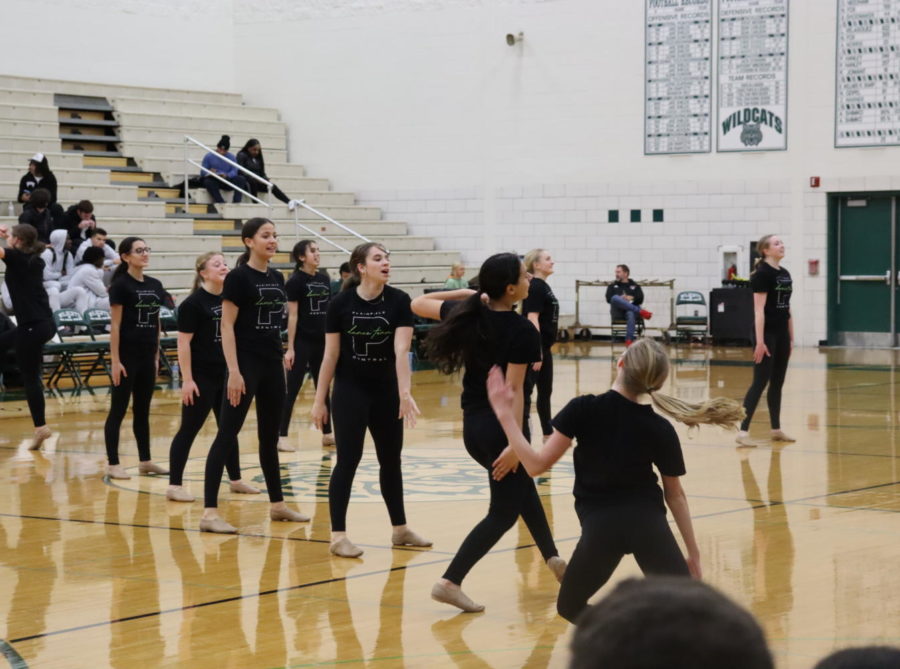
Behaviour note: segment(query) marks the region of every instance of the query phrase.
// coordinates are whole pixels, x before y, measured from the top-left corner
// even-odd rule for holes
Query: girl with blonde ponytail
[[[573,622],[596,591],[607,582],[624,554],[632,553],[644,573],[701,577],[700,559],[685,493],[678,478],[686,474],[679,440],[671,424],[648,405],[637,402],[645,394],[661,412],[688,425],[713,424],[733,429],[745,412],[734,400],[719,398],[700,404],[687,403],[659,392],[669,373],[669,361],[663,348],[653,340],[642,338],[629,347],[619,360],[617,376],[611,390],[602,395],[585,395],[571,400],[553,420],[554,433],[540,450],[535,452],[520,430],[513,406],[513,392],[499,368],[492,369],[487,383],[489,400],[513,450],[530,476],[537,476],[551,467],[577,439],[574,455],[576,512],[582,525],[582,535],[563,578],[557,604],[559,615]],[[688,551],[685,561],[666,520],[666,505],[672,513]],[[658,486],[654,465],[662,477],[662,489]]]

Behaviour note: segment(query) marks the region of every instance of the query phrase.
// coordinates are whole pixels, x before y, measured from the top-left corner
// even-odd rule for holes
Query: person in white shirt
[[[78,247],[75,254],[75,261],[76,265],[81,263],[86,249],[92,246],[100,248],[103,252],[105,259],[103,265],[109,268],[117,264],[121,261],[119,255],[110,245],[106,243],[107,238],[107,234],[105,230],[101,228],[94,228],[88,239],[84,240]]]
[[[107,288],[104,282],[104,251],[98,247],[91,247],[85,250],[82,263],[76,267],[75,271],[69,283],[70,288],[78,288],[84,291],[86,295],[86,306],[81,311],[97,308],[109,310],[110,306]]]
[[[77,308],[81,313],[86,307],[87,295],[82,288],[68,286],[74,267],[71,254],[65,249],[68,233],[63,229],[57,229],[50,233],[50,245],[41,253],[41,257],[44,262],[43,279],[43,284],[48,296],[50,307],[54,311],[64,308]]]

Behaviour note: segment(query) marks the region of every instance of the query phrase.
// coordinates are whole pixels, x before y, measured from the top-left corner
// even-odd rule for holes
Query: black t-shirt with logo
[[[535,277],[530,282],[528,297],[523,301],[523,313],[526,317],[530,313],[538,313],[538,320],[543,348],[550,348],[556,340],[559,315],[559,305],[558,301],[549,285],[542,279]]]
[[[287,301],[298,303],[298,319],[295,340],[320,341],[324,339],[326,315],[331,296],[330,280],[324,272],[317,272],[314,276],[298,269],[286,283]]]
[[[44,260],[37,254],[27,254],[13,248],[7,247],[3,259],[7,267],[5,279],[10,294],[17,323],[23,325],[52,320],[52,313],[43,283]]]
[[[491,350],[487,358],[491,363],[486,367],[473,360],[466,362],[463,378],[463,390],[461,398],[461,406],[464,411],[478,411],[490,408],[486,387],[487,376],[492,366],[499,365],[505,373],[508,364],[529,364],[541,360],[540,335],[531,322],[516,312],[510,311],[496,311],[486,310],[492,334],[486,344]],[[458,301],[444,301],[441,306],[441,320],[448,318],[455,307],[462,303]]]
[[[199,370],[209,373],[219,373],[225,368],[225,362],[221,341],[221,329],[222,297],[199,288],[181,302],[178,311],[178,331],[193,334],[190,343],[192,370],[195,374]]]
[[[386,285],[381,295],[371,300],[365,300],[359,296],[355,287],[344,290],[332,299],[327,310],[326,333],[340,333],[340,355],[335,375],[364,378],[370,380],[396,380],[396,358],[394,350],[394,332],[398,327],[413,327],[413,315],[410,307],[411,299],[404,291]]]
[[[156,354],[159,338],[159,308],[164,305],[166,294],[162,284],[159,280],[146,275],[139,281],[126,272],[113,280],[109,290],[110,305],[122,305],[119,343],[120,351],[124,350],[143,355]]]
[[[750,282],[751,288],[754,293],[767,293],[764,311],[766,329],[773,327],[786,327],[790,316],[790,300],[792,293],[792,279],[788,271],[783,267],[776,269],[766,262],[760,262],[755,272],[751,273]]]
[[[269,267],[266,272],[260,272],[246,263],[227,273],[221,298],[235,304],[239,311],[234,327],[237,351],[269,359],[281,359],[283,355],[283,347],[281,335],[286,301],[284,276],[278,271]]]
[[[578,501],[606,506],[637,501],[650,501],[664,510],[664,498],[653,465],[665,476],[681,476],[686,473],[679,439],[672,425],[665,419],[654,412],[651,406],[632,402],[611,389],[602,395],[584,395],[571,400],[551,421],[555,429],[577,442],[573,454],[575,472],[574,495]]]

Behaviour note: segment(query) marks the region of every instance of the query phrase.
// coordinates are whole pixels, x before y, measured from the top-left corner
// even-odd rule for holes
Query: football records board
[[[836,72],[835,103],[835,146],[839,148],[900,145],[900,0],[837,0]]]
[[[789,0],[718,0],[717,109],[717,151],[742,151],[785,150],[787,133],[788,24]]]
[[[645,0],[645,119],[644,154],[699,153],[711,151],[712,85],[712,0]]]

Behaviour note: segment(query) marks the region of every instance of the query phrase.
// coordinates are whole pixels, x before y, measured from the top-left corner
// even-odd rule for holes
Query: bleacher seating
[[[0,76],[0,224],[15,224],[15,217],[8,216],[8,202],[16,200],[18,182],[34,152],[44,152],[59,182],[59,201],[64,207],[86,198],[94,202],[96,218],[114,240],[132,234],[143,236],[155,251],[150,269],[177,298],[187,293],[192,281],[195,255],[208,250],[222,250],[232,261],[241,250],[239,231],[242,221],[257,215],[272,218],[283,241],[276,264],[289,271],[288,253],[295,240],[310,235],[294,228],[294,214],[270,195],[262,195],[273,207],[251,203],[212,205],[206,190],[191,188],[188,212],[172,187],[184,181],[185,133],[212,147],[222,134],[230,134],[235,154],[250,136],[262,142],[269,177],[291,197],[297,198],[392,250],[393,284],[415,295],[425,288],[439,286],[458,253],[436,250],[432,238],[409,236],[405,222],[383,220],[380,208],[357,205],[354,193],[332,191],[327,178],[307,176],[303,165],[288,162],[286,130],[276,109],[245,105],[238,94],[146,88]],[[302,208],[298,217],[306,225],[349,249],[360,240]],[[333,272],[347,255],[322,242],[323,267]],[[205,151],[190,145],[188,155],[199,163]],[[191,165],[190,176],[200,171]]]

